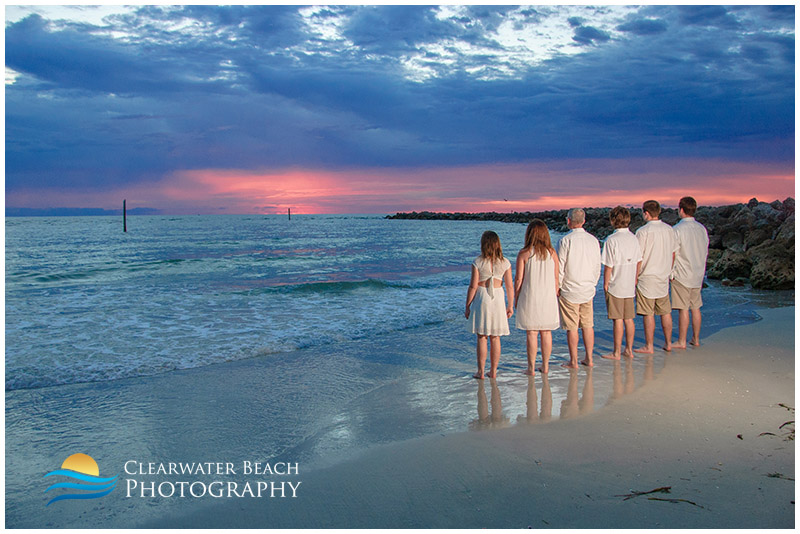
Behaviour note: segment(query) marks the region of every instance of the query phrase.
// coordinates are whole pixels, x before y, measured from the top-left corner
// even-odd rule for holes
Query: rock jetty
[[[795,200],[790,197],[782,202],[778,200],[770,203],[762,202],[753,197],[748,203],[715,207],[699,206],[695,218],[708,229],[710,242],[707,269],[708,278],[721,280],[724,285],[745,285],[749,283],[754,289],[794,289],[794,241]],[[445,213],[424,211],[389,215],[388,219],[459,220],[479,220],[526,224],[536,218],[542,219],[552,231],[567,232],[566,220],[567,210],[550,210],[541,212],[481,213]],[[610,208],[585,208],[587,219],[584,228],[602,241],[613,231],[608,218]],[[661,219],[672,226],[680,220],[676,209],[663,208]],[[644,224],[641,209],[631,209],[632,218],[630,227],[633,232]]]

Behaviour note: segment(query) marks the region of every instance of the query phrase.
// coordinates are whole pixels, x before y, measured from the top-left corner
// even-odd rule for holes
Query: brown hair
[[[648,213],[652,217],[656,219],[660,216],[661,208],[658,202],[654,200],[649,200],[644,202],[642,207],[643,211]]]
[[[503,259],[502,249],[499,237],[494,231],[486,231],[482,234],[481,241],[481,256],[493,262]]]
[[[686,215],[691,217],[695,214],[697,207],[697,202],[693,197],[687,196],[680,199],[679,204],[679,208],[683,210]]]
[[[621,206],[617,206],[610,211],[609,215],[610,221],[612,225],[615,229],[625,228],[629,226],[631,218],[629,210],[625,207]]]
[[[527,227],[525,236],[524,249],[528,250],[532,250],[533,255],[543,260],[547,258],[549,254],[553,249],[549,232],[545,223],[540,219],[534,219]]]

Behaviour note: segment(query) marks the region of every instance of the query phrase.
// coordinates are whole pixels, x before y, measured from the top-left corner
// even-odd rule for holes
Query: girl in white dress
[[[527,227],[524,246],[517,256],[515,286],[516,328],[527,331],[527,354],[528,366],[525,374],[533,376],[537,347],[537,336],[541,337],[542,365],[538,370],[543,373],[549,373],[549,360],[552,349],[552,331],[560,327],[560,320],[557,296],[559,271],[557,254],[551,243],[549,232],[545,223],[539,219],[535,219]]]
[[[499,236],[494,231],[485,231],[481,239],[481,255],[472,263],[471,278],[466,300],[465,317],[471,320],[471,332],[477,334],[477,356],[478,372],[472,376],[477,379],[483,379],[487,353],[487,337],[491,345],[491,369],[487,376],[495,379],[501,350],[500,336],[509,335],[508,319],[513,313],[514,288],[512,284],[511,266],[510,261],[503,257]],[[504,282],[508,295],[508,305],[505,301],[504,292],[501,288]]]

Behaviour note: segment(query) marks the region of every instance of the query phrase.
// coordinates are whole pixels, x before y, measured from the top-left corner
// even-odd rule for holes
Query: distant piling
[[[288,208],[288,220],[291,220],[291,208]]]
[[[123,200],[123,231],[127,233],[127,229],[126,210],[126,200]]]

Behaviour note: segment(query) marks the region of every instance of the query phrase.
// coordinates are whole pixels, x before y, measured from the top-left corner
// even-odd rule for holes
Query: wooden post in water
[[[288,220],[291,220],[291,208],[288,208]]]
[[[126,201],[124,198],[123,203],[123,232],[127,232],[126,210]]]

